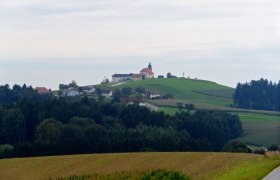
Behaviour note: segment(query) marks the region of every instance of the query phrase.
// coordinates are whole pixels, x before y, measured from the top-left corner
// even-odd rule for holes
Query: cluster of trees
[[[32,86],[28,86],[25,84],[22,86],[18,85],[14,85],[12,88],[7,84],[5,85],[0,86],[0,103],[3,104],[8,104],[17,103],[24,98],[33,99],[33,101],[37,101],[45,99],[50,97],[38,95],[38,93],[34,90]]]
[[[242,126],[238,116],[229,114],[224,112],[210,111],[197,111],[193,114],[183,111],[173,116],[166,115],[162,112],[151,112],[147,108],[134,105],[129,106],[116,103],[97,102],[96,100],[85,97],[81,99],[52,98],[37,100],[35,101],[31,98],[23,98],[18,103],[4,104],[0,105],[0,144],[4,145],[9,151],[8,155],[16,157],[25,156],[50,155],[85,153],[124,152],[151,151],[219,151],[226,144],[228,140],[235,138],[242,134]]]
[[[249,83],[243,83],[245,84],[239,83],[237,85],[234,96],[234,103],[236,107],[249,109],[264,110],[280,110],[280,82],[277,84],[262,78],[262,79],[256,81],[254,80]]]
[[[68,84],[59,84],[59,90],[64,90],[72,87],[77,88],[79,87],[76,81],[75,80],[71,80],[73,81]]]

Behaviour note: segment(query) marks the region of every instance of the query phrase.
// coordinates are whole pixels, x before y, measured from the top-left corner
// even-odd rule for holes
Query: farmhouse
[[[148,93],[147,97],[150,99],[157,99],[161,98],[161,96],[159,92],[152,92]]]
[[[113,96],[112,90],[101,90],[101,96],[109,98]]]
[[[112,82],[115,83],[122,82],[130,80],[134,79],[133,78],[133,73],[129,73],[131,74],[114,74],[112,77]]]
[[[35,91],[37,91],[38,94],[43,95],[50,95],[50,90],[46,89],[48,88],[42,87],[37,87],[36,86]]]
[[[80,88],[83,94],[88,94],[95,93],[96,92],[96,88],[93,86],[84,86],[80,87]]]
[[[152,66],[151,63],[149,63],[148,68],[143,68],[140,72],[139,74],[129,73],[131,74],[114,74],[112,77],[112,83],[116,83],[123,82],[131,80],[135,81],[138,80],[154,78],[154,74],[152,70]]]
[[[63,95],[66,96],[73,97],[81,95],[80,94],[78,88],[72,87],[66,90],[64,90]]]

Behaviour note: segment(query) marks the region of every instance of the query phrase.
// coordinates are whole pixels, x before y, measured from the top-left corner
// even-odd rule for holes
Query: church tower
[[[149,63],[148,68],[152,70],[152,66],[151,63]]]

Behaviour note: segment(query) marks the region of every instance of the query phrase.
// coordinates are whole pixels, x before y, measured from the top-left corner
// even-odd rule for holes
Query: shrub
[[[145,174],[144,175],[141,179],[144,180],[159,180],[157,179],[166,180],[189,180],[189,178],[181,173],[177,171],[170,171],[162,169],[156,169],[158,170],[154,170]]]
[[[234,141],[230,142],[226,145],[224,146],[223,151],[228,152],[233,152],[240,153],[245,152],[243,153],[248,153],[248,148],[247,150],[246,144],[243,143],[238,141]]]
[[[6,158],[11,157],[13,152],[14,148],[13,146],[8,144],[3,144],[5,145],[0,145],[0,158]]]

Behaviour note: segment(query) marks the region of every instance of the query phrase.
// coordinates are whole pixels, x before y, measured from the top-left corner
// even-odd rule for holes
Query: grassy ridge
[[[259,164],[257,167],[262,167],[266,171],[260,170],[259,172],[262,177],[266,175],[268,170],[270,171],[278,165],[280,165],[280,159],[274,160],[264,158],[264,156],[248,154],[213,153],[125,153],[121,154],[102,154],[86,155],[64,156],[41,157],[33,158],[8,159],[0,160],[0,179],[40,179],[64,177],[74,175],[78,175],[100,173],[102,174],[126,171],[148,171],[160,168],[170,170],[179,171],[193,179],[205,179],[218,178],[224,176],[230,176],[232,172],[231,169],[234,169],[234,174],[241,167]],[[255,169],[251,168],[247,175],[250,176],[255,173]]]
[[[159,93],[163,95],[171,93],[175,99],[188,100],[206,102],[207,104],[226,105],[232,104],[232,98],[227,94],[233,93],[233,89],[210,81],[199,80],[183,79],[176,79],[170,78],[172,79],[149,79],[141,81],[132,81],[127,83],[120,86],[121,88],[126,87],[136,88],[139,86],[143,86],[148,90],[161,92]],[[215,95],[219,94],[219,96]]]

